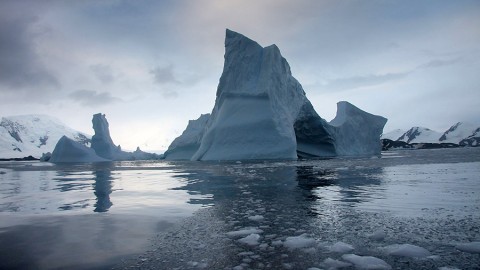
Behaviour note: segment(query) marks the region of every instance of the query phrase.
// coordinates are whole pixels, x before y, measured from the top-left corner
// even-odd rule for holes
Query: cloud
[[[437,59],[433,60],[419,66],[418,65],[418,69],[434,68],[452,65],[457,63],[462,59],[460,58],[457,58],[453,59],[445,60]]]
[[[36,49],[35,43],[38,36],[43,34],[35,28],[38,19],[27,11],[24,13],[25,7],[12,1],[7,1],[0,9],[0,86],[0,91],[8,91],[29,90],[33,88],[35,92],[39,92],[40,87],[54,89],[59,88],[59,82],[56,77],[45,65],[42,61]]]
[[[87,90],[78,90],[71,93],[70,93],[68,97],[74,101],[79,103],[84,106],[95,107],[96,107],[113,103],[120,101],[122,100],[120,99],[112,96],[110,93],[106,92],[98,93],[97,91]]]
[[[169,66],[161,67],[157,66],[150,71],[150,74],[152,74],[154,78],[154,82],[161,85],[166,84],[176,84],[180,83],[175,77],[173,71],[173,65],[167,65]]]
[[[332,90],[346,90],[353,89],[370,86],[378,85],[393,81],[402,79],[409,75],[412,72],[404,72],[402,73],[390,73],[378,75],[355,76],[353,77],[341,78],[328,81],[323,87]]]
[[[178,85],[180,83],[175,76],[173,70],[174,68],[172,64],[167,66],[163,67],[158,66],[149,71],[153,78],[155,83],[161,86],[160,90],[161,90],[163,97],[168,98],[175,98],[178,96],[178,92],[174,89],[174,85]]]
[[[114,77],[112,69],[109,65],[98,64],[96,65],[92,65],[90,66],[90,70],[94,73],[95,77],[102,83],[104,84],[108,84],[114,81]]]

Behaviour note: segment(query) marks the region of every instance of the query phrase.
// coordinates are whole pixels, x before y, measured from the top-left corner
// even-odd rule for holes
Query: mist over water
[[[480,264],[478,254],[461,251],[454,247],[461,243],[480,241],[480,148],[450,149],[386,152],[379,158],[351,158],[323,160],[235,162],[126,162],[62,165],[33,162],[1,162],[0,168],[0,268],[33,268],[50,269],[62,267],[81,269],[101,268],[180,269],[266,268],[305,269],[310,267],[329,268],[328,259],[346,261],[341,257],[346,253],[373,256],[382,259],[394,269],[435,269],[446,266],[472,270]],[[426,248],[432,256],[417,258],[391,255],[386,247],[398,244],[410,244]],[[347,252],[335,252],[333,246],[339,242],[349,244],[354,249]],[[247,235],[235,236],[246,230],[251,230]],[[297,248],[291,244],[305,243]]]

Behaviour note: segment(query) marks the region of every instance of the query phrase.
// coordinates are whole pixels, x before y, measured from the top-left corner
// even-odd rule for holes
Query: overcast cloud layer
[[[290,64],[293,74],[300,82],[319,114],[330,121],[336,113],[336,102],[346,100],[369,112],[387,117],[389,121],[384,131],[422,125],[442,132],[459,120],[480,123],[480,1],[391,1],[387,0],[341,1],[291,1],[283,0],[249,1],[242,0],[232,1],[183,0],[167,1],[33,1],[2,0],[0,6],[0,116],[41,113],[55,116],[71,127],[91,134],[91,116],[99,111],[107,115],[114,141],[125,149],[134,149],[137,145],[146,150],[165,149],[173,139],[183,131],[189,119],[195,119],[202,113],[209,113],[213,106],[217,84],[222,71],[224,50],[223,44],[226,27],[239,32],[266,46],[275,43]]]

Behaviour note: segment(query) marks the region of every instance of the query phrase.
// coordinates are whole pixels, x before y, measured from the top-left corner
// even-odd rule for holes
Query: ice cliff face
[[[380,137],[386,119],[368,114],[346,102],[339,103],[338,116],[330,125],[316,113],[300,84],[292,75],[288,63],[282,56],[277,46],[273,45],[264,48],[254,41],[238,33],[227,30],[225,44],[225,60],[223,72],[218,86],[215,104],[208,121],[198,122],[200,127],[204,123],[203,128],[195,129],[189,128],[178,138],[174,141],[165,154],[165,159],[220,160],[268,159],[295,159],[299,156],[316,157],[343,155],[356,155],[380,153]]]

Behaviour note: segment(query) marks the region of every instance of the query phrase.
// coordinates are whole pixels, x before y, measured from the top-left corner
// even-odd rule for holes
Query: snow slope
[[[2,117],[0,123],[0,158],[18,158],[25,157],[30,155],[34,157],[40,158],[44,152],[52,152],[59,139],[63,136],[67,136],[84,145],[90,145],[90,136],[70,128],[57,119],[53,117],[45,115],[20,115],[18,116]]]
[[[439,139],[440,142],[455,143],[457,144],[464,139],[474,134],[475,130],[479,127],[477,127],[472,124],[464,122],[458,122],[452,126],[446,131],[443,134]]]
[[[442,134],[436,131],[434,131],[428,128],[422,127],[413,127],[410,129],[397,139],[399,140],[397,141],[403,141],[407,143],[427,143],[438,142],[438,141]]]
[[[396,129],[389,132],[382,134],[381,139],[389,139],[395,141],[401,137],[402,135],[406,133],[406,131],[402,129]]]

